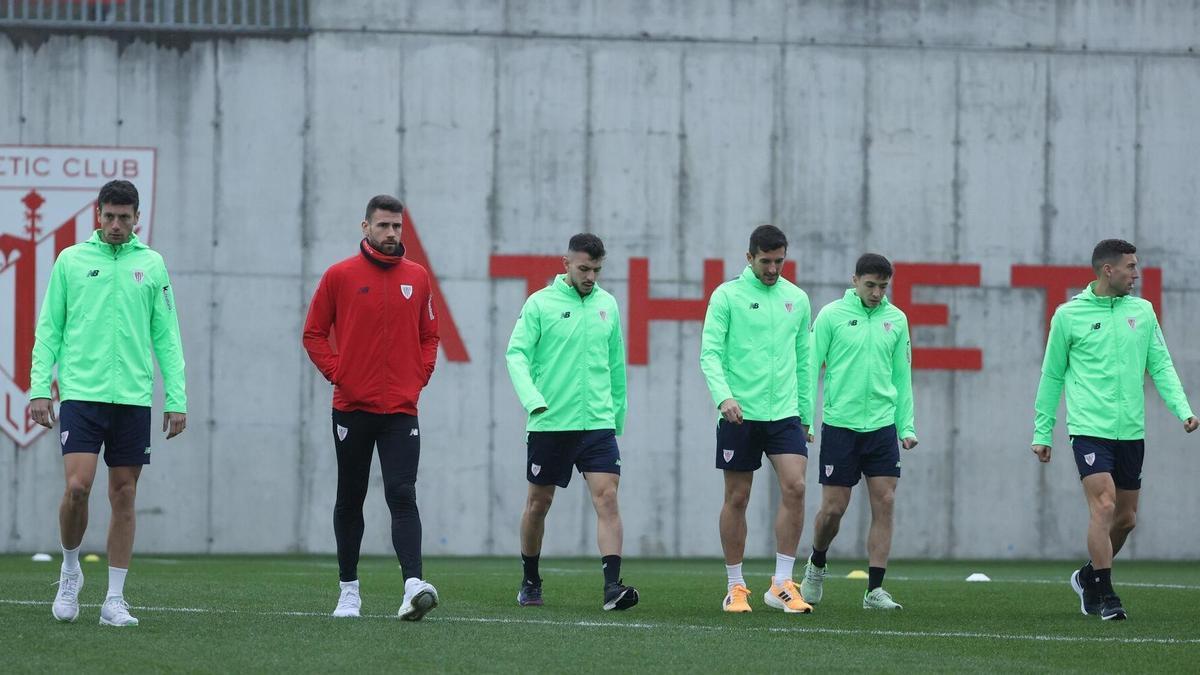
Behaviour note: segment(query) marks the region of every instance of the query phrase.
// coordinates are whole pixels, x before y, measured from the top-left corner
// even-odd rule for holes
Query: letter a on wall
[[[424,267],[429,273],[434,306],[439,322],[440,344],[448,360],[452,362],[469,362],[469,356],[449,307],[442,293],[437,277],[424,249],[410,212],[407,207],[403,213],[404,229],[402,236],[406,257]]]

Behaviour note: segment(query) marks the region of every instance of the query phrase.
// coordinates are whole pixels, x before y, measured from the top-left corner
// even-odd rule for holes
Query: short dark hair
[[[781,248],[786,249],[788,244],[787,239],[783,232],[776,226],[768,224],[764,224],[757,227],[750,236],[748,252],[753,256],[758,252],[772,251]]]
[[[98,209],[104,204],[113,205],[131,205],[136,213],[139,209],[139,196],[138,191],[134,184],[126,180],[111,180],[100,189],[96,204]]]
[[[599,260],[604,258],[606,254],[605,248],[601,239],[596,235],[589,233],[580,233],[571,237],[568,244],[568,251],[585,253],[595,260]]]
[[[390,195],[381,194],[373,197],[368,202],[364,219],[370,221],[371,217],[375,211],[380,210],[396,213],[403,213],[405,208],[403,202],[397,198]]]
[[[1094,271],[1099,272],[1103,265],[1116,262],[1120,257],[1126,254],[1135,254],[1137,249],[1134,245],[1124,240],[1118,239],[1107,239],[1101,241],[1095,246],[1092,256],[1092,266]]]
[[[881,255],[873,253],[865,253],[856,261],[855,276],[859,277],[870,274],[874,274],[884,278],[891,278],[894,273],[892,265],[888,259]]]

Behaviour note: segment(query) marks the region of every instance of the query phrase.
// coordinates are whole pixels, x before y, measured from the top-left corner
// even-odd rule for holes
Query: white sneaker
[[[121,597],[110,597],[105,600],[101,608],[99,623],[102,625],[124,627],[122,626],[138,626],[138,620],[129,614],[129,604]]]
[[[397,614],[401,619],[411,621],[418,621],[438,605],[439,598],[434,586],[423,580],[416,578],[408,578],[405,583],[405,591],[403,601]]]
[[[349,617],[360,617],[361,601],[359,590],[359,586],[357,582],[340,582],[341,590],[338,603],[331,616],[340,618]]]
[[[52,608],[52,614],[57,620],[65,622],[75,622],[79,612],[79,603],[78,596],[84,585],[84,577],[80,568],[71,573],[60,569],[60,578],[58,582],[58,588]]]

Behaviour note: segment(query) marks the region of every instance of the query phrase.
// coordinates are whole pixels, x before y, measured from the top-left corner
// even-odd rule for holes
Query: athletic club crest
[[[1084,459],[1085,463],[1089,466],[1093,466],[1096,456],[1094,452],[1092,453],[1088,453],[1084,455]]]
[[[893,327],[893,326],[892,322],[888,321],[886,321],[882,324],[885,331],[890,333]]]
[[[1130,328],[1136,330],[1136,318],[1132,317],[1128,317],[1127,322]]]
[[[140,270],[135,270],[132,274],[135,282],[138,284],[141,284],[144,278],[144,271]]]
[[[832,474],[834,467],[833,465],[824,465],[825,476],[829,478]]]
[[[540,465],[531,463],[530,467],[530,471],[533,476],[537,476],[540,472],[542,467]]]
[[[89,238],[97,227],[94,202],[100,187],[111,179],[124,179],[133,182],[139,190],[141,216],[135,231],[142,242],[150,242],[155,199],[155,149],[149,148],[63,147],[0,145],[3,162],[0,176],[0,354],[0,428],[20,446],[28,446],[46,430],[31,420],[28,410],[32,353],[37,316],[53,263],[63,249]],[[57,383],[52,383],[52,397],[57,398]]]
[[[60,435],[61,445],[65,447],[65,443],[66,444],[69,437],[69,430],[65,431],[62,431]]]
[[[412,295],[413,289],[412,285],[402,284],[400,287],[402,293],[405,299],[410,299]]]
[[[786,312],[790,313],[793,312],[794,304],[793,302],[785,302],[784,304]]]
[[[731,449],[723,449],[722,454],[723,458],[726,463],[730,462],[734,456],[735,451]]]
[[[599,310],[599,316],[601,320],[606,322],[607,320],[607,314],[606,310]]]
[[[339,441],[344,441],[348,434],[348,428],[339,425],[336,426],[336,431]]]

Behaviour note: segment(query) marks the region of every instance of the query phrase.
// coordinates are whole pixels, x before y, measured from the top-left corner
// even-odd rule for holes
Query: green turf
[[[107,584],[105,563],[86,563],[81,615],[75,624],[57,624],[49,614],[59,562],[35,563],[26,556],[0,556],[0,631],[5,671],[207,672],[318,671],[566,672],[571,671],[744,672],[820,670],[899,671],[1195,671],[1200,650],[1200,567],[1194,563],[1125,562],[1117,568],[1117,587],[1131,618],[1123,623],[1079,615],[1077,599],[1067,585],[1069,563],[893,561],[886,586],[906,609],[892,613],[873,613],[860,609],[865,582],[843,578],[850,569],[866,569],[862,562],[833,561],[824,600],[813,615],[787,615],[767,609],[760,600],[772,569],[767,561],[747,562],[754,613],[728,616],[718,610],[724,591],[723,565],[717,560],[626,560],[623,577],[642,591],[642,603],[628,612],[602,612],[598,561],[550,558],[542,562],[547,607],[522,609],[514,603],[520,563],[505,559],[435,558],[426,560],[426,575],[440,590],[443,604],[420,623],[401,622],[395,618],[403,587],[394,560],[365,559],[360,568],[365,617],[354,620],[328,618],[337,598],[336,565],[331,557],[188,556],[135,558],[126,593],[142,625],[127,630],[98,626],[98,606]],[[991,583],[965,583],[973,570],[988,573]]]

